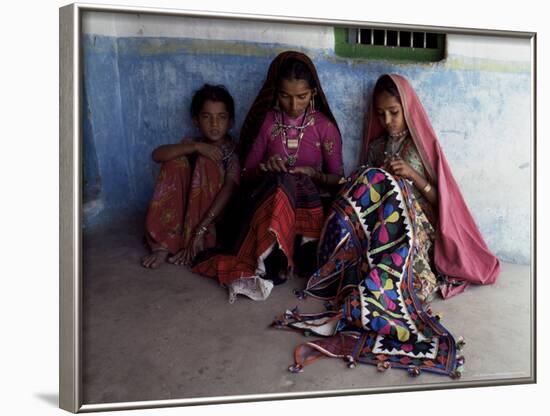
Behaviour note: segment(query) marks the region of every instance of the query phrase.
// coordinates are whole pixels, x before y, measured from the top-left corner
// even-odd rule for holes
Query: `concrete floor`
[[[286,369],[292,364],[295,345],[310,340],[299,333],[268,328],[274,317],[297,304],[302,312],[323,311],[322,303],[314,299],[297,300],[292,293],[293,287],[302,287],[306,281],[295,280],[276,287],[269,298],[262,303],[240,298],[233,304],[228,304],[227,292],[216,281],[192,274],[186,269],[167,264],[155,271],[142,268],[138,260],[146,253],[139,230],[130,231],[121,227],[85,232],[83,246],[84,293],[83,352],[83,387],[85,404],[281,393],[316,392],[352,389],[392,387],[440,387],[446,384],[458,385],[477,381],[502,382],[531,376],[531,287],[529,266],[503,264],[501,277],[494,286],[473,287],[459,296],[446,301],[437,300],[431,305],[434,312],[443,314],[442,323],[457,337],[461,334],[465,339],[466,371],[460,380],[425,373],[415,379],[398,369],[378,373],[373,366],[361,365],[351,371],[340,359],[322,359],[305,368],[305,373],[293,374]]]

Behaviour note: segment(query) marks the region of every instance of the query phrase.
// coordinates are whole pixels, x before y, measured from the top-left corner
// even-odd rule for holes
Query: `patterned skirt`
[[[324,213],[318,189],[309,176],[283,173],[266,175],[261,182],[250,188],[243,187],[233,200],[219,229],[220,246],[204,253],[198,258],[192,272],[218,279],[220,283],[229,288],[230,302],[234,301],[238,293],[256,300],[266,299],[273,286],[272,282],[264,279],[266,272],[265,259],[276,249],[281,250],[291,271],[294,267],[295,238],[299,236],[307,241],[318,240],[323,226]]]
[[[298,294],[327,300],[327,311],[315,314],[300,314],[297,309],[289,310],[272,324],[275,328],[296,329],[327,338],[299,345],[295,351],[295,363],[289,370],[300,373],[305,365],[323,356],[344,358],[351,368],[358,363],[374,364],[382,371],[391,367],[407,369],[411,375],[418,375],[422,370],[458,378],[462,371],[463,357],[457,357],[457,350],[462,346],[425,306],[422,297],[417,295],[418,277],[415,282],[415,258],[425,255],[425,250],[420,248],[417,208],[413,201],[410,185],[402,179],[395,178],[382,169],[366,168],[355,172],[335,200],[324,227],[319,246],[319,269],[309,280],[306,289]]]
[[[182,157],[162,163],[153,196],[150,203],[146,219],[146,239],[152,251],[164,250],[173,254],[186,247],[190,240],[192,231],[196,228],[210,207],[224,184],[225,172],[222,164],[202,156],[192,158]],[[204,248],[213,247],[216,243],[216,229],[214,224],[210,224],[204,237]]]

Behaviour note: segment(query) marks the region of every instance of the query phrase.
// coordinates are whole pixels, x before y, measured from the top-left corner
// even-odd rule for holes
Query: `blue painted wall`
[[[84,35],[84,107],[84,224],[88,227],[129,218],[143,219],[158,170],[150,156],[153,149],[162,144],[178,142],[184,136],[197,134],[188,113],[192,93],[206,83],[225,84],[236,100],[236,121],[233,133],[235,138],[246,113],[263,81],[268,65],[277,53],[290,47],[279,45],[250,44],[245,49],[231,42],[166,38],[128,38],[93,35]],[[398,64],[349,60],[335,57],[331,50],[304,50],[315,62],[327,97],[343,134],[345,166],[348,173],[356,166],[368,94],[379,74],[395,71],[406,76],[415,87],[428,112],[459,184],[480,228],[492,250],[505,261],[528,263],[530,256],[529,160],[530,124],[530,68],[456,57],[437,64]]]

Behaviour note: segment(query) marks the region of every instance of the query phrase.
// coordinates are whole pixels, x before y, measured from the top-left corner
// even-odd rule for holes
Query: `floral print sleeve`
[[[379,137],[371,142],[368,149],[367,156],[366,165],[370,167],[382,167],[384,163],[384,153],[385,137]]]
[[[409,138],[404,146],[403,155],[402,155],[404,159],[422,178],[426,179],[426,173],[419,154],[413,141]]]
[[[343,175],[344,173],[343,167],[342,146],[342,140],[339,132],[335,125],[331,122],[327,122],[326,127],[322,130],[321,146],[323,158],[323,167],[326,173],[332,174]]]
[[[271,137],[270,130],[271,125],[269,116],[269,112],[264,120],[257,137],[256,137],[244,163],[244,167],[247,174],[252,174],[262,161],[265,159],[268,145],[268,138]]]
[[[427,178],[426,172],[414,142],[409,138],[403,149],[402,154],[403,159],[423,178]],[[428,221],[435,224],[437,213],[419,189],[413,186],[413,196],[416,202],[418,202],[426,215]]]

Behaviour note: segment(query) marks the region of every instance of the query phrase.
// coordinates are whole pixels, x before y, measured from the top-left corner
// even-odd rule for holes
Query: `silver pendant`
[[[288,139],[287,141],[287,145],[288,149],[296,149],[298,148],[299,140],[297,139]]]
[[[287,162],[288,166],[293,167],[295,165],[296,161],[296,157],[294,156],[290,156],[287,158]]]

